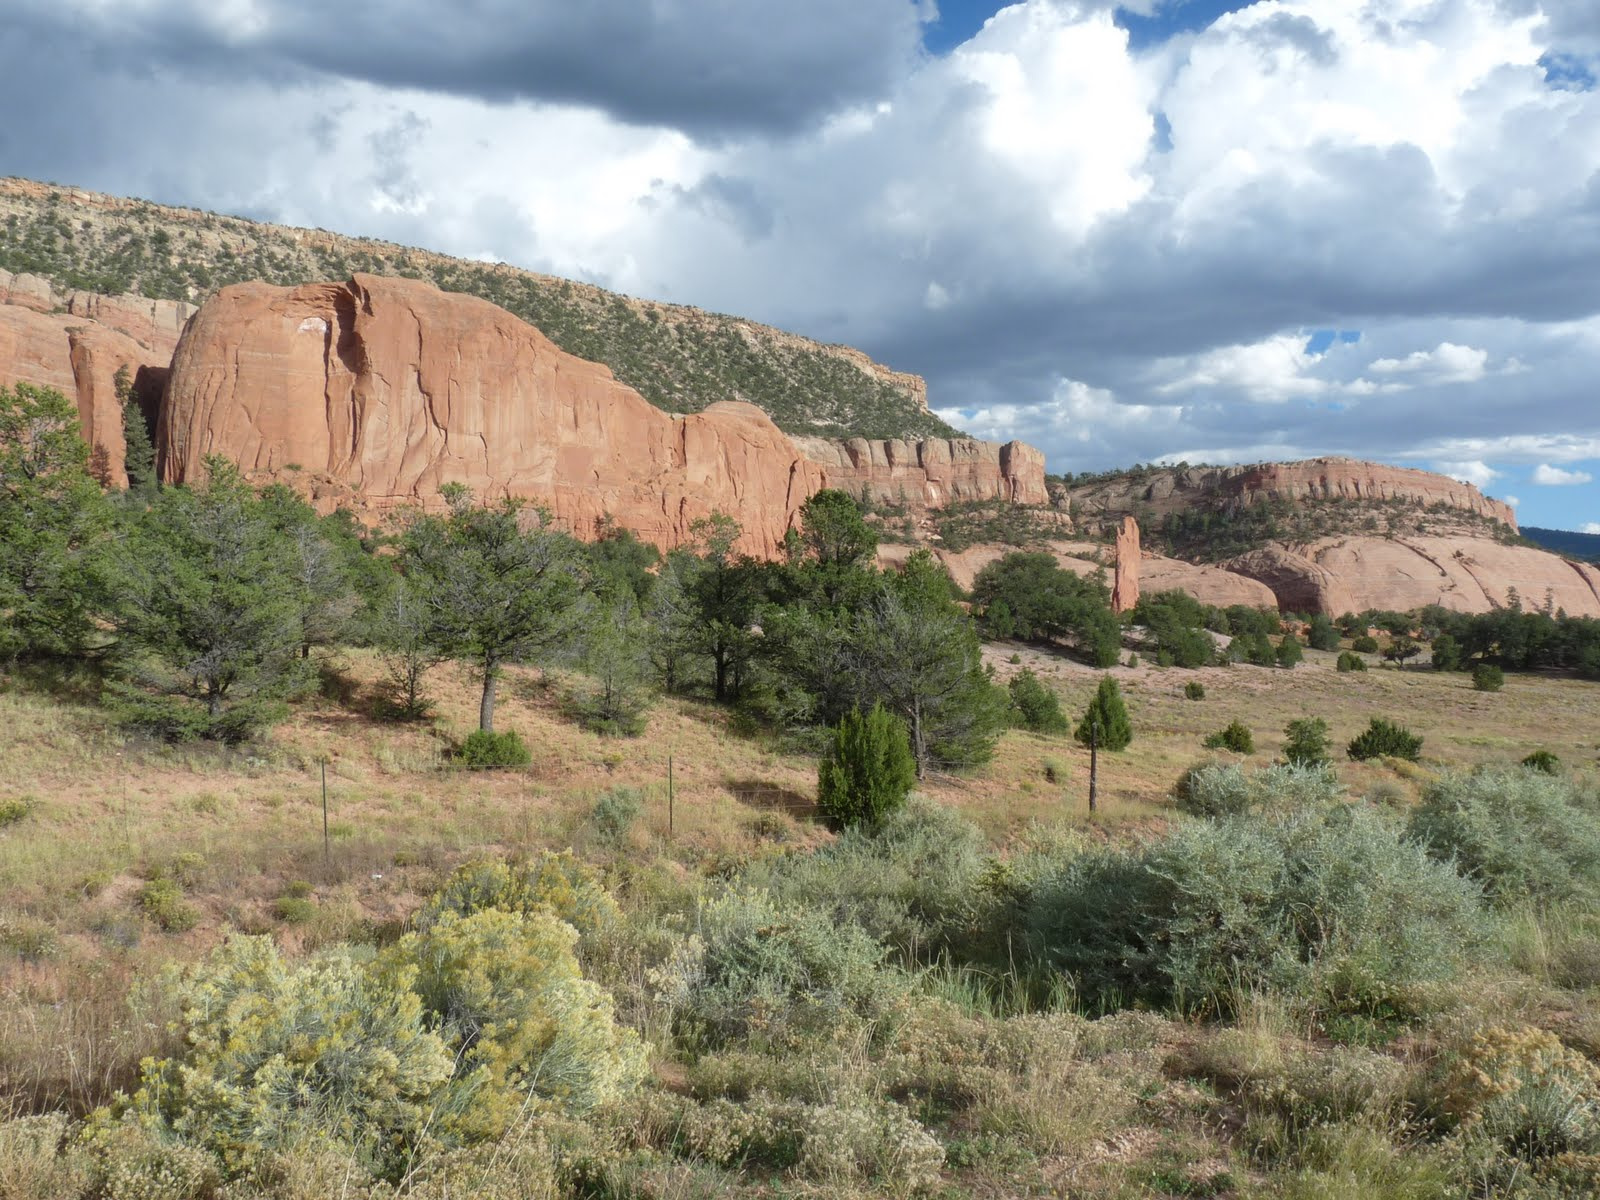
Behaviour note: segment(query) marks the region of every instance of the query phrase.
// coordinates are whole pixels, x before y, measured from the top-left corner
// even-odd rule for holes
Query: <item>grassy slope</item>
[[[535,672],[520,672],[505,690],[502,727],[522,731],[536,758],[528,770],[479,776],[444,769],[440,752],[471,727],[475,695],[468,679],[446,668],[436,678],[441,714],[434,726],[391,726],[364,716],[360,700],[310,702],[262,748],[242,754],[124,742],[99,709],[15,688],[0,694],[0,721],[13,734],[0,748],[5,794],[31,797],[31,815],[0,831],[0,926],[50,930],[59,952],[40,961],[0,952],[0,1092],[30,1105],[90,1104],[129,1079],[135,1061],[160,1041],[159,1025],[121,1002],[129,982],[171,959],[193,957],[231,928],[276,932],[290,947],[315,945],[404,921],[449,868],[467,857],[573,844],[604,859],[585,823],[597,795],[619,783],[643,788],[648,806],[627,853],[687,877],[762,854],[817,844],[830,836],[813,820],[814,760],[729,731],[725,712],[676,699],[657,706],[646,737],[627,742],[601,738],[573,728]],[[1118,667],[1138,736],[1127,754],[1103,756],[1098,837],[1120,837],[1156,827],[1171,813],[1166,791],[1181,770],[1201,756],[1199,737],[1238,717],[1256,731],[1259,763],[1280,751],[1282,723],[1299,713],[1327,716],[1338,747],[1377,714],[1400,719],[1427,738],[1422,768],[1339,762],[1340,773],[1356,795],[1380,786],[1403,803],[1439,768],[1516,759],[1538,745],[1591,773],[1600,762],[1600,687],[1560,678],[1513,676],[1502,694],[1476,693],[1466,677],[1416,669],[1336,675],[1330,655],[1308,650],[1308,663],[1292,672],[1240,667],[1185,671]],[[1001,850],[1046,823],[1085,826],[1086,753],[1066,739],[1011,732],[1002,742],[994,764],[971,777],[933,779],[926,791],[976,820]],[[178,863],[202,919],[189,933],[162,933],[140,915],[136,896],[146,872]],[[1058,689],[1069,712],[1082,710],[1099,673],[1054,656],[1020,647],[1017,655]],[[317,911],[306,925],[280,924],[273,904],[297,880],[312,885]],[[342,658],[346,691],[360,692],[376,675],[372,659],[354,652]],[[319,780],[321,759],[328,758],[332,857],[323,858]],[[674,838],[665,837],[668,758],[675,783]],[[1004,645],[989,650],[1001,678],[1018,669]],[[1185,700],[1182,687],[1197,678],[1208,688],[1204,702]]]
[[[919,398],[920,381],[883,368],[845,347],[827,346],[745,320],[682,306],[637,301],[591,286],[496,264],[483,264],[369,239],[282,227],[197,211],[53,190],[22,181],[0,181],[0,269],[42,275],[59,289],[198,301],[226,284],[259,279],[283,285],[347,277],[355,271],[423,279],[443,288],[486,298],[536,325],[563,350],[604,364],[658,407],[674,412],[697,411],[721,400],[748,400],[765,409],[787,433],[892,438],[960,435],[925,409]]]

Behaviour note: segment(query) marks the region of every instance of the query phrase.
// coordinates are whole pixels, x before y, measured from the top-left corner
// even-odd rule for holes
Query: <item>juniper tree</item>
[[[0,387],[0,658],[78,654],[97,640],[93,612],[110,514],[100,490],[88,473],[88,449],[81,438],[76,408],[57,391],[20,382],[13,388]]]
[[[475,505],[468,487],[451,483],[441,490],[449,512],[412,518],[401,537],[401,564],[429,605],[438,642],[455,658],[475,666],[481,679],[479,728],[492,733],[498,684],[504,666],[548,656],[571,637],[579,591],[577,546],[571,537],[553,528],[546,512],[509,497],[494,505]]]
[[[204,737],[235,741],[284,714],[283,701],[307,685],[310,671],[297,657],[303,641],[304,604],[295,575],[295,551],[265,506],[226,459],[206,459],[207,481],[197,486],[162,489],[146,512],[133,519],[116,551],[111,573],[116,599],[113,618],[119,636],[120,677],[113,685],[115,704],[128,720],[173,738]]]

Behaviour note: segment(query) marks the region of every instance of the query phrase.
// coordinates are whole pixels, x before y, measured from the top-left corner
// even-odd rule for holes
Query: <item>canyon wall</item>
[[[91,449],[93,470],[102,481],[118,488],[126,485],[122,406],[114,387],[117,372],[126,367],[136,395],[148,416],[154,418],[165,384],[167,370],[181,332],[194,308],[190,305],[135,296],[105,296],[84,292],[58,293],[39,277],[0,271],[0,384],[23,382],[55,389],[76,402],[84,437]]]
[[[792,440],[809,459],[825,468],[830,485],[879,505],[905,504],[914,509],[939,508],[952,503],[995,500],[1028,505],[1047,505],[1043,454],[1032,446],[1016,441],[1000,444],[969,439],[873,440],[858,438],[839,440],[799,436]]]
[[[177,346],[158,434],[162,478],[179,483],[203,474],[205,457],[217,453],[239,464],[249,477],[290,481],[327,509],[343,502],[378,511],[406,504],[437,504],[441,484],[463,482],[481,497],[522,496],[542,504],[579,536],[590,537],[607,517],[660,546],[686,542],[692,522],[718,509],[736,517],[744,527],[742,550],[775,556],[805,499],[825,485],[823,468],[805,458],[758,408],[727,402],[681,418],[663,412],[614,379],[608,368],[563,353],[534,328],[488,302],[407,280],[358,275],[348,282],[285,288],[250,283],[226,288],[200,309]]]

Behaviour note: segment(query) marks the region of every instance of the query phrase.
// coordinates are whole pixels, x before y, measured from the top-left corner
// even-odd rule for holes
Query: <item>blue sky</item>
[[[1160,459],[1237,462],[1339,455],[1426,466],[1515,499],[1529,524],[1600,526],[1600,14],[1596,0],[1144,0],[1128,9],[1099,0],[1025,0],[1008,7],[962,0],[909,0],[586,0],[474,0],[475,21],[423,0],[345,0],[333,40],[321,0],[7,0],[0,28],[0,105],[30,120],[0,124],[0,172],[501,260],[643,296],[735,313],[862,350],[928,381],[931,406],[976,435],[1039,445],[1053,470],[1089,470]]]
[[[1132,46],[1140,48],[1164,42],[1176,34],[1193,32],[1207,28],[1222,14],[1247,6],[1247,0],[1180,0],[1158,7],[1154,13],[1147,15],[1125,9],[1118,9],[1116,22],[1129,31]],[[925,46],[934,53],[944,53],[967,41],[980,29],[985,21],[1006,5],[985,0],[941,0],[938,4],[939,19],[927,27],[924,37]]]

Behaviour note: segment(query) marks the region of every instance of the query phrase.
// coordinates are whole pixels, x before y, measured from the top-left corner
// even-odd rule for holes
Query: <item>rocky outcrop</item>
[[[77,404],[84,438],[91,448],[91,465],[98,478],[114,487],[126,485],[122,406],[115,387],[116,373],[125,368],[147,416],[154,417],[175,345],[193,306],[129,296],[107,297],[84,292],[56,294],[43,279],[0,271],[0,383],[22,382],[57,389]]]
[[[797,437],[793,441],[809,459],[825,468],[830,485],[877,504],[902,504],[921,509],[943,507],[953,502],[997,500],[1024,505],[1048,504],[1042,452],[1021,442],[998,444],[969,439],[882,440]]]
[[[1177,467],[1135,471],[1064,489],[1059,500],[1073,504],[1084,516],[1114,519],[1138,509],[1157,517],[1195,509],[1224,509],[1276,500],[1299,501],[1404,501],[1420,507],[1436,506],[1516,527],[1515,513],[1507,504],[1484,496],[1475,486],[1430,472],[1344,458],[1327,457],[1293,462],[1227,467]]]
[[[1112,610],[1117,613],[1129,611],[1137,605],[1140,594],[1139,572],[1140,568],[1140,544],[1139,527],[1134,517],[1124,517],[1116,533],[1115,550],[1115,569],[1112,593]]]
[[[1272,590],[1258,580],[1213,566],[1193,564],[1184,561],[1146,553],[1141,557],[1140,572],[1141,589],[1147,595],[1169,590],[1182,591],[1204,604],[1224,608],[1235,605],[1257,608],[1276,608],[1278,601]]]
[[[202,473],[205,456],[221,453],[254,477],[289,481],[326,509],[343,504],[372,511],[412,504],[435,505],[441,484],[462,481],[481,496],[520,495],[542,504],[579,536],[590,537],[606,517],[664,548],[686,541],[692,521],[719,510],[737,517],[746,532],[740,548],[755,555],[776,556],[805,499],[822,487],[859,484],[856,454],[869,474],[875,451],[882,466],[881,483],[909,484],[926,507],[961,499],[1043,500],[1043,458],[1032,447],[963,441],[796,443],[753,405],[726,401],[685,417],[666,414],[614,379],[608,368],[563,353],[534,328],[491,303],[408,280],[357,275],[351,281],[284,288],[252,283],[224,289],[195,315],[177,348],[157,438],[163,479],[182,482]]]
[[[1548,607],[1576,616],[1600,616],[1600,568],[1529,547],[1502,544],[1489,539],[1416,536],[1403,538],[1335,537],[1296,547],[1270,546],[1228,561],[1223,567],[1266,584],[1284,610],[1335,615],[1372,609],[1404,610],[1435,604],[1457,611],[1478,614],[1509,605],[1513,595],[1526,608]]]
[[[1276,463],[1224,469],[1218,490],[1223,496],[1236,497],[1248,503],[1272,499],[1400,500],[1424,506],[1437,504],[1516,527],[1515,511],[1507,504],[1484,496],[1475,486],[1431,472],[1342,458],[1321,458],[1288,463]]]
[[[418,282],[358,275],[347,283],[282,288],[253,283],[227,288],[200,310],[178,345],[158,434],[162,478],[175,483],[203,475],[205,456],[220,453],[254,477],[293,481],[325,506],[352,499],[372,510],[437,502],[441,484],[460,481],[482,497],[522,496],[542,504],[579,536],[591,536],[606,517],[663,547],[685,542],[692,522],[719,509],[736,517],[745,530],[741,548],[756,555],[776,555],[804,500],[824,485],[824,469],[805,458],[758,408],[727,402],[686,417],[670,417],[615,380],[607,368],[563,353],[532,327],[485,300],[445,293]]]

